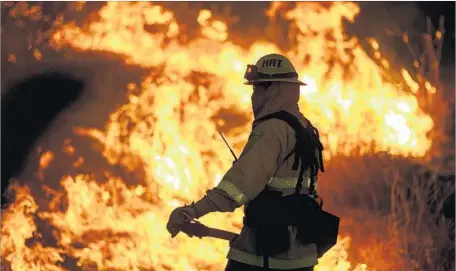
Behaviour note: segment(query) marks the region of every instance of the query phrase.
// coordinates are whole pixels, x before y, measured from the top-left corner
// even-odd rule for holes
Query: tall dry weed
[[[444,218],[443,209],[446,201],[449,197],[454,196],[454,176],[444,179],[436,172],[429,172],[425,166],[418,163],[411,159],[395,157],[382,153],[363,155],[355,154],[350,157],[333,157],[327,166],[327,172],[321,176],[319,188],[320,193],[325,201],[325,208],[341,217],[341,235],[348,235],[352,237],[353,248],[351,253],[352,261],[365,263],[382,271],[396,270],[412,271],[416,270],[431,271],[454,270],[454,218]]]

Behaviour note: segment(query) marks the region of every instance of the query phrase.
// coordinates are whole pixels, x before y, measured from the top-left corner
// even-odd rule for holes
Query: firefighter
[[[245,77],[245,84],[253,86],[253,93],[251,98],[254,120],[248,141],[239,158],[226,173],[219,184],[213,189],[209,190],[202,199],[191,205],[177,208],[171,213],[167,227],[172,237],[179,233],[179,226],[191,219],[199,218],[211,212],[231,212],[241,206],[245,205],[244,227],[238,237],[230,243],[226,271],[259,270],[295,270],[308,271],[313,270],[318,261],[317,245],[311,238],[304,242],[299,241],[307,239],[304,232],[312,228],[301,225],[309,224],[309,219],[300,222],[298,218],[306,215],[296,215],[299,209],[298,205],[310,209],[318,205],[312,196],[316,195],[317,175],[318,171],[324,171],[321,156],[322,146],[312,125],[300,112],[298,102],[300,95],[300,86],[305,84],[298,79],[298,75],[292,64],[284,55],[270,54],[259,59],[255,65],[248,65]],[[310,133],[300,133],[301,129]],[[302,202],[303,197],[308,198]]]

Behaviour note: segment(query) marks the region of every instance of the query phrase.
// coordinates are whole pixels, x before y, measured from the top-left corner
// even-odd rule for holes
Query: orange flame
[[[375,142],[377,150],[386,150],[394,154],[421,156],[430,148],[430,141],[425,135],[433,126],[432,119],[419,108],[415,96],[403,92],[404,88],[383,80],[381,76],[381,70],[362,49],[356,38],[349,38],[344,35],[341,18],[352,20],[359,10],[357,6],[351,3],[335,3],[326,11],[317,3],[298,4],[295,9],[287,12],[287,18],[294,21],[302,33],[297,34],[298,45],[287,54],[296,65],[300,75],[309,85],[301,88],[303,97],[301,103],[307,116],[318,124],[322,134],[327,135],[326,144],[332,153],[342,152],[348,154],[356,147],[365,147]],[[169,86],[154,86],[157,92],[167,91],[171,93],[178,89],[175,98],[185,99],[185,92],[191,91],[189,84],[183,79],[194,71],[212,74],[217,77],[210,89],[198,91],[217,91],[222,97],[217,101],[221,107],[234,105],[249,118],[249,90],[247,86],[242,85],[241,74],[246,64],[253,62],[263,54],[281,51],[272,43],[256,42],[247,50],[226,41],[226,25],[219,21],[209,22],[211,11],[202,10],[197,19],[202,27],[202,37],[192,41],[185,47],[172,40],[161,48],[170,31],[177,31],[176,22],[172,13],[152,4],[144,3],[137,4],[114,2],[100,10],[101,20],[90,23],[88,32],[72,26],[64,27],[55,33],[55,43],[60,44],[67,42],[76,49],[85,50],[105,51],[123,55],[127,62],[150,68],[165,64],[165,72],[172,82],[167,82]],[[167,33],[148,33],[143,26],[154,23],[168,24],[169,28]],[[401,70],[404,79],[413,92],[417,91],[417,85],[406,70]],[[347,69],[355,73],[354,78],[348,80],[343,77]],[[311,53],[310,63],[303,64],[301,60]],[[316,30],[316,36],[309,37],[304,34]],[[324,35],[329,32],[333,33],[331,42]],[[376,50],[379,46],[375,40],[370,43]],[[330,66],[329,59],[339,60]],[[125,15],[128,19],[118,16],[119,12]],[[391,118],[400,121],[392,124]],[[384,66],[389,66],[385,59]],[[328,78],[327,71],[331,71]]]
[[[39,168],[38,176],[42,179],[44,178],[44,170],[48,168],[54,159],[54,154],[50,151],[45,151],[41,156],[39,162],[40,167]]]
[[[22,187],[15,184],[10,187],[15,193],[16,201],[6,211],[2,211],[2,224],[1,231],[2,235],[1,242],[1,248],[2,264],[5,268],[5,261],[9,262],[12,270],[18,271],[65,270],[56,264],[63,261],[62,254],[63,250],[55,248],[44,247],[39,243],[29,246],[26,245],[26,240],[35,237],[37,229],[32,216],[37,212],[38,207],[30,193],[29,187]]]
[[[228,27],[223,21],[213,20],[210,10],[201,10],[196,19],[201,27],[201,36],[183,45],[176,40],[181,31],[173,13],[158,5],[146,2],[109,2],[98,12],[99,20],[90,22],[86,31],[73,25],[64,25],[54,32],[52,42],[55,47],[69,45],[78,50],[102,51],[123,56],[126,63],[152,69],[163,66],[163,74],[150,76],[143,81],[141,94],[129,94],[129,101],[111,115],[106,131],[89,128],[75,128],[76,134],[89,135],[104,144],[104,155],[111,164],[122,164],[133,171],[137,165],[131,157],[139,158],[143,164],[147,186],[128,187],[121,179],[109,175],[107,183],[101,184],[85,175],[68,176],[61,181],[67,195],[68,207],[64,212],[55,208],[58,197],[49,205],[50,212],[37,212],[36,205],[25,188],[16,188],[21,196],[3,217],[2,230],[2,257],[10,262],[14,270],[35,270],[42,259],[39,253],[46,249],[52,252],[45,261],[47,270],[57,270],[61,255],[65,254],[77,259],[80,266],[93,265],[98,269],[138,270],[142,269],[167,270],[223,270],[228,243],[219,240],[205,239],[197,240],[181,235],[171,240],[165,226],[168,216],[173,208],[196,199],[219,182],[222,175],[232,162],[223,142],[218,138],[217,130],[230,122],[218,116],[220,109],[235,108],[235,113],[251,121],[249,88],[242,84],[241,76],[246,64],[252,63],[264,54],[275,52],[286,54],[295,64],[300,76],[308,85],[301,88],[301,108],[319,129],[328,150],[326,159],[337,153],[350,154],[356,147],[368,152],[373,141],[376,151],[387,151],[393,154],[423,156],[432,144],[426,134],[433,126],[433,120],[419,108],[416,97],[403,91],[407,88],[388,81],[381,76],[382,70],[363,49],[356,38],[349,38],[344,33],[342,18],[353,21],[360,8],[356,4],[344,2],[334,3],[326,8],[317,3],[299,3],[285,15],[298,29],[295,46],[288,52],[283,52],[274,43],[256,42],[246,49],[236,45],[228,40]],[[347,259],[350,237],[343,237],[335,248],[322,257],[316,271],[334,270],[368,270],[365,265],[351,266]],[[24,241],[35,233],[36,227],[31,218],[33,214],[50,221],[57,230],[58,249],[27,246]],[[239,232],[241,224],[242,210],[229,214],[210,214],[201,221],[215,227]],[[238,153],[247,137],[250,124],[246,121],[231,129],[227,137]],[[187,80],[195,72],[212,75],[207,78],[209,84],[197,86]],[[159,24],[167,26],[164,32],[149,33],[144,26]],[[413,79],[407,71],[402,70],[408,88],[414,89]],[[378,42],[374,40],[370,43],[376,51],[379,47]],[[34,207],[28,212],[22,212],[25,205]],[[387,69],[389,65],[385,59],[381,64]],[[137,87],[129,83],[128,91]],[[16,221],[27,221],[21,227]],[[75,153],[68,146],[67,153]]]

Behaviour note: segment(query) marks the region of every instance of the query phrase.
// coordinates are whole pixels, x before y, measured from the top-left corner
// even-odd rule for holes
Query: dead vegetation
[[[449,199],[454,196],[454,176],[441,176],[435,172],[431,172],[426,168],[409,160],[381,154],[346,157],[333,157],[327,167],[328,171],[321,180],[319,190],[325,201],[326,208],[341,217],[341,235],[348,234],[353,238],[353,253],[350,254],[354,262],[361,262],[374,267],[378,270],[454,270],[454,212],[450,210],[453,204],[449,203]],[[453,217],[445,217],[445,213],[450,213]]]

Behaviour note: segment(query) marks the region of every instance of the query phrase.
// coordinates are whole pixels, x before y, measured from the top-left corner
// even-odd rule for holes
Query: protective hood
[[[290,113],[299,119],[302,124],[306,127],[307,123],[303,115],[299,109],[298,103],[300,95],[299,89],[299,85],[294,83],[282,82],[274,82],[266,89],[262,89],[254,91],[252,95],[252,107],[255,120],[259,119],[265,116],[282,110],[286,111]]]

